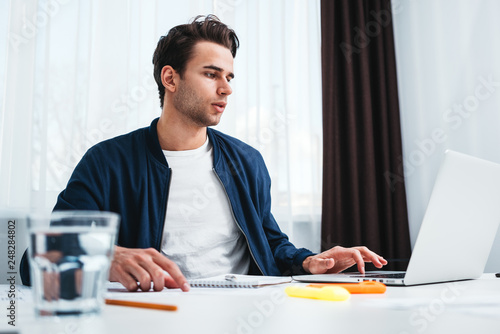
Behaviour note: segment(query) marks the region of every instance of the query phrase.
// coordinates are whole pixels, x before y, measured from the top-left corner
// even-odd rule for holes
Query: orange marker
[[[358,283],[329,283],[313,284],[309,284],[308,287],[320,288],[324,287],[335,286],[342,287],[349,291],[352,294],[378,294],[385,293],[386,289],[386,285],[380,282],[370,281],[365,281]]]

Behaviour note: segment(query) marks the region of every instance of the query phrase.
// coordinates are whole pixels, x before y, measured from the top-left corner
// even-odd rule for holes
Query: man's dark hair
[[[207,41],[216,43],[229,49],[234,59],[239,43],[239,41],[234,31],[224,24],[214,15],[197,16],[189,24],[179,25],[171,29],[168,34],[160,38],[153,56],[154,72],[154,77],[158,86],[160,101],[160,105],[163,109],[163,103],[165,91],[161,78],[161,72],[164,66],[169,65],[182,77],[184,73],[187,62],[191,59],[195,44],[200,41]]]

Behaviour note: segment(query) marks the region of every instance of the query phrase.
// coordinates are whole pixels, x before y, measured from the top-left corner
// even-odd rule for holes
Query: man
[[[378,269],[388,262],[365,247],[344,248],[336,247],[317,255],[305,249],[297,249],[280,230],[271,213],[270,179],[262,157],[256,150],[238,140],[207,127],[218,124],[232,92],[230,82],[233,77],[233,62],[239,43],[236,33],[213,16],[197,17],[192,23],[175,27],[159,41],[153,57],[155,79],[158,84],[162,114],[147,127],[97,144],[88,151],[76,168],[66,188],[59,196],[54,210],[100,210],[118,212],[122,218],[115,254],[110,269],[110,280],[120,282],[129,290],[149,290],[152,282],[154,290],[160,291],[165,287],[178,287],[185,291],[190,290],[186,278],[206,277],[229,272],[233,273],[267,275],[288,275],[296,273],[314,273],[339,272],[355,264],[364,272],[364,262],[373,262]],[[22,274],[23,282],[28,283],[27,269]]]

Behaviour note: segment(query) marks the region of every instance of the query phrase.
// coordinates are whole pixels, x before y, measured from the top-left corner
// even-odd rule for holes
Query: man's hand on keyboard
[[[347,248],[336,246],[322,253],[306,258],[303,262],[303,267],[305,271],[313,274],[334,273],[340,272],[356,264],[360,273],[365,273],[364,262],[372,262],[377,268],[381,268],[388,263],[384,258],[373,252],[366,247],[362,246],[358,247]]]

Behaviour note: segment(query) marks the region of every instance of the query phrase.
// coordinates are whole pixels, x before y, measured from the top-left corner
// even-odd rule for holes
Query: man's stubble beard
[[[206,106],[210,104],[204,101],[188,84],[180,82],[178,91],[173,100],[173,104],[176,109],[189,120],[199,126],[205,127],[217,125],[220,120],[220,116],[215,119],[206,111]]]

